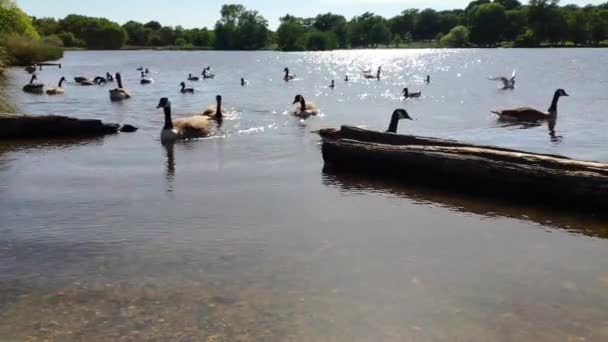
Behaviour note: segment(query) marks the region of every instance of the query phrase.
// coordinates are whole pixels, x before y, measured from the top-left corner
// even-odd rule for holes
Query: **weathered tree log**
[[[559,156],[530,153],[522,151],[468,144],[447,140],[375,132],[349,127],[344,128],[340,131],[325,131],[322,149],[324,159],[326,164],[342,169],[395,175],[398,177],[426,181],[444,186],[457,187],[465,190],[481,190],[485,192],[522,196],[532,196],[553,201],[566,202],[579,201],[578,205],[587,205],[597,208],[608,208],[608,164],[574,160]]]
[[[12,114],[0,114],[0,139],[21,139],[44,138],[69,137],[83,137],[98,136],[117,133],[120,127],[118,124],[108,123],[104,123],[100,120],[90,119],[79,119],[62,116],[49,115],[45,116],[14,115]]]

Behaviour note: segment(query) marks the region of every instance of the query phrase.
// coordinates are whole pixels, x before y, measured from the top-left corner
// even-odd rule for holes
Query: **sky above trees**
[[[227,0],[114,0],[94,1],[72,0],[16,0],[21,8],[28,14],[38,17],[55,17],[62,18],[71,13],[100,17],[104,17],[122,24],[130,20],[145,22],[153,20],[158,21],[165,25],[180,25],[186,28],[203,27],[213,27],[219,18],[220,9]],[[280,24],[279,18],[287,13],[300,17],[310,17],[315,16],[319,13],[332,12],[337,13],[349,18],[368,11],[387,17],[391,17],[408,8],[417,8],[421,9],[429,7],[440,10],[466,7],[470,0],[311,0],[303,1],[281,0],[241,0],[232,2],[242,4],[251,9],[259,11],[268,21],[271,29],[275,30]],[[607,0],[563,0],[560,5],[565,5],[571,3],[581,5],[603,3]]]

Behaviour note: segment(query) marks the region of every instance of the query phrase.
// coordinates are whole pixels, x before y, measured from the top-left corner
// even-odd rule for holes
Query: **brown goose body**
[[[217,104],[208,106],[202,114],[204,116],[217,120],[222,120],[225,116],[227,113],[223,110],[222,105],[222,98],[219,94],[216,97],[216,103]]]
[[[171,113],[171,106],[170,101],[166,98],[162,98],[156,108],[161,108],[164,110],[165,120],[163,128],[161,131],[161,142],[170,142],[178,140],[182,140],[207,137],[213,134],[213,125],[211,119],[205,116],[194,116],[172,120]]]
[[[565,96],[569,96],[563,89],[559,89],[555,91],[550,107],[547,112],[545,112],[529,107],[524,107],[495,111],[491,111],[498,115],[500,120],[515,121],[538,121],[547,120],[557,117],[557,105],[560,97]]]
[[[317,115],[319,112],[319,110],[315,104],[310,102],[306,102],[302,95],[297,95],[294,100],[293,104],[300,104],[296,108],[293,113],[294,116],[304,119]]]

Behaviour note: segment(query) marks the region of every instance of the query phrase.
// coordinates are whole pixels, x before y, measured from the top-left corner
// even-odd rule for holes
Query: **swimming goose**
[[[334,89],[335,87],[335,82],[336,81],[332,80],[330,86],[329,87],[330,89]]]
[[[122,79],[120,73],[116,73],[115,77],[117,82],[118,87],[109,91],[111,101],[122,101],[131,98],[131,94],[127,89],[123,88]]]
[[[216,99],[216,103],[215,105],[211,105],[206,108],[202,115],[205,116],[209,117],[218,121],[224,120],[223,119],[226,113],[223,109],[222,106],[222,96],[217,94]]]
[[[319,111],[315,104],[311,103],[312,102],[307,103],[302,95],[297,95],[292,103],[295,104],[300,103],[293,113],[294,116],[305,119],[313,115],[317,115]]]
[[[502,90],[513,89],[514,89],[515,85],[515,83],[516,71],[514,70],[510,78],[503,76],[492,77],[488,77],[489,80],[501,81],[503,83]]]
[[[404,88],[402,93],[405,99],[406,98],[417,98],[421,97],[421,91],[417,92],[409,92],[409,90],[406,86],[406,88]]]
[[[397,109],[393,112],[387,133],[397,133],[398,124],[399,120],[404,119],[413,120],[409,115],[405,109]]]
[[[287,82],[288,81],[295,79],[296,75],[291,75],[290,72],[289,68],[285,67],[287,68],[284,68],[285,76],[284,74],[283,80]]]
[[[211,74],[207,73],[208,69],[206,69],[208,68],[204,69],[202,73],[203,79],[214,79],[215,75],[213,74]]]
[[[139,71],[143,71],[144,69],[144,67],[142,66],[139,67],[135,70]]]
[[[199,77],[193,76],[191,75],[193,74],[189,74],[188,78],[186,79],[189,81],[199,81]]]
[[[81,76],[77,77],[74,77],[74,81],[79,84],[86,81],[93,82],[90,78]]]
[[[37,77],[34,73],[31,78],[29,83],[27,84],[22,88],[24,92],[35,94],[43,94],[44,90],[44,84],[40,83],[35,83],[33,82],[37,80]]]
[[[248,81],[247,81],[243,78],[241,78],[241,86],[246,86],[248,83]]]
[[[557,115],[557,108],[558,102],[560,97],[565,96],[570,96],[563,89],[559,89],[555,91],[550,107],[547,112],[543,112],[529,107],[524,107],[520,108],[496,111],[491,112],[498,115],[500,120],[513,121],[535,121],[548,120],[555,119]]]
[[[64,94],[64,90],[62,87],[63,82],[66,81],[65,77],[61,77],[61,79],[60,79],[57,87],[55,88],[50,88],[46,90],[47,95],[57,95]]]
[[[186,88],[186,86],[185,82],[181,82],[180,84],[181,88],[180,92],[183,93],[189,93],[193,94],[194,93],[194,89],[192,88]]]
[[[140,84],[145,85],[145,84],[149,84],[153,83],[153,79],[149,77],[146,76],[145,72],[141,72],[141,75]]]
[[[212,135],[212,123],[209,117],[203,116],[194,116],[172,120],[171,113],[171,104],[168,98],[161,98],[157,107],[158,108],[163,108],[165,117],[164,125],[161,131],[161,142],[166,143],[185,139],[206,137]]]
[[[349,82],[349,78],[347,74],[344,79],[345,82]]]
[[[101,76],[98,76],[94,78],[93,83],[99,85],[105,85],[107,84],[107,80],[106,78]]]
[[[377,70],[376,76],[372,75],[370,74],[372,73],[365,73],[364,76],[365,79],[375,79],[380,80],[381,75],[381,71],[382,67],[380,65]]]
[[[425,83],[430,84],[431,81],[430,76],[431,75],[427,75],[425,81]]]

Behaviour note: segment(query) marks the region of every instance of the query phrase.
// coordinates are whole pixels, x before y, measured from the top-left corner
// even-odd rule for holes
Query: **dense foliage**
[[[33,24],[31,18],[17,7],[14,1],[10,0],[0,0],[0,69],[5,65],[11,64],[20,65],[25,65],[38,62],[59,59],[62,55],[61,42],[59,38],[46,37],[41,40],[39,34]]]
[[[167,26],[155,21],[144,23],[130,21],[122,25],[100,18],[70,15],[63,19],[42,18],[33,20],[36,30],[28,29],[29,17],[13,15],[20,12],[11,0],[0,0],[3,5],[0,17],[0,30],[15,31],[33,38],[37,35],[57,37],[67,47],[84,47],[92,49],[117,49],[125,46],[142,47],[154,47],[175,46],[182,48],[212,48],[230,50],[254,50],[276,45],[279,49],[287,51],[359,48],[427,44],[426,46],[477,47],[510,46],[533,47],[543,45],[563,46],[567,45],[588,46],[598,46],[608,39],[608,2],[602,5],[581,7],[574,5],[560,6],[559,0],[529,0],[526,5],[517,0],[473,0],[466,8],[443,11],[428,9],[406,9],[392,18],[385,18],[370,12],[348,19],[341,15],[326,13],[309,18],[299,17],[288,14],[280,18],[280,25],[275,33],[269,30],[267,20],[256,11],[250,10],[239,4],[224,5],[221,9],[220,18],[212,29],[187,29]],[[4,14],[10,10],[12,15]]]

